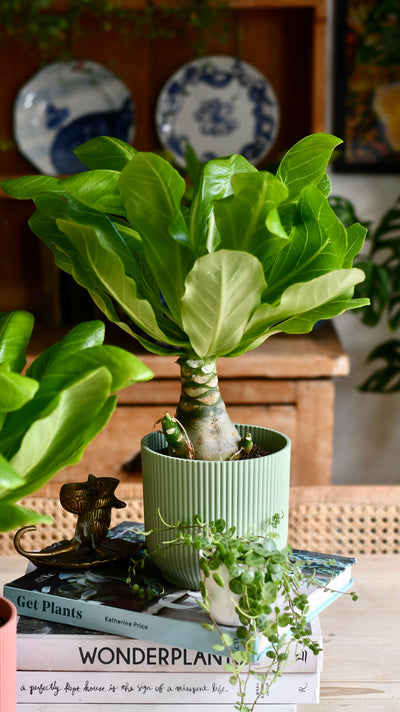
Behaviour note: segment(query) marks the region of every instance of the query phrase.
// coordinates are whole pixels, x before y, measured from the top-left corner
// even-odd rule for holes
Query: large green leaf
[[[249,323],[239,346],[231,352],[228,356],[237,356],[260,345],[273,334],[282,332],[292,334],[309,333],[317,321],[329,319],[342,313],[348,309],[360,308],[368,303],[368,299],[353,299],[354,286],[364,279],[363,271],[353,267],[353,269],[339,270],[326,274],[307,282],[292,285],[283,294],[280,304],[274,307],[267,304],[262,304],[258,307]]]
[[[358,223],[355,223],[347,228],[347,249],[345,259],[343,263],[343,267],[347,268],[352,266],[355,256],[361,251],[367,234],[367,229]]]
[[[173,323],[164,316],[157,284],[151,283],[153,276],[142,255],[134,255],[126,242],[126,232],[119,230],[119,223],[113,223],[105,214],[84,211],[79,204],[74,203],[67,205],[64,200],[61,207],[54,197],[43,196],[35,202],[39,206],[30,221],[30,228],[52,248],[58,266],[73,276],[77,283],[87,289],[98,306],[102,309],[109,319],[121,325],[121,320],[116,314],[112,299],[116,300],[134,322],[151,337],[159,341],[183,341],[181,332],[173,329]],[[132,302],[133,290],[136,296]],[[163,331],[164,326],[167,330],[166,336]],[[132,241],[132,233],[128,237]]]
[[[24,484],[23,478],[19,475],[9,463],[5,457],[0,453],[0,499],[4,493],[16,488]]]
[[[20,408],[27,402],[31,400],[39,387],[39,383],[35,380],[9,370],[7,364],[0,364],[0,413],[6,413],[10,411],[14,411]]]
[[[362,281],[365,276],[362,270],[355,268],[345,270],[341,269],[324,274],[309,281],[292,284],[283,293],[278,306],[263,303],[258,307],[249,323],[247,331],[251,333],[253,329],[260,332],[269,329],[273,326],[282,327],[282,323],[286,320],[311,311],[343,295],[350,293],[350,298],[355,285]]]
[[[81,350],[77,353],[69,355],[62,351],[58,359],[56,359],[43,375],[40,384],[39,396],[48,393],[56,393],[74,380],[82,373],[91,371],[104,365],[109,371],[112,379],[109,392],[115,392],[135,382],[142,382],[151,379],[153,375],[149,368],[133,354],[121,348],[111,345],[99,345]]]
[[[36,491],[55,473],[65,466],[79,461],[86,446],[99,431],[106,425],[116,405],[116,397],[109,397],[111,381],[111,375],[106,368],[102,367],[84,376],[60,394],[55,408],[46,416],[34,422],[25,435],[18,451],[10,460],[10,464],[25,481],[24,485],[12,491],[10,495],[2,498],[3,504],[9,500],[15,501]]]
[[[135,248],[134,252],[130,247],[133,237],[132,233],[138,235],[133,231],[127,232],[120,228],[118,223],[110,219],[107,215],[103,215],[96,212],[88,214],[76,204],[70,204],[68,212],[63,218],[68,222],[87,228],[91,228],[93,231],[91,240],[95,242],[98,250],[107,249],[116,255],[122,263],[126,274],[132,277],[137,283],[140,289],[142,274],[136,253],[137,240],[134,241]],[[55,214],[56,224],[60,227],[59,220],[61,216]],[[129,242],[126,241],[126,235]]]
[[[57,266],[68,273],[72,275],[72,266],[79,258],[79,254],[74,246],[69,240],[67,236],[61,232],[57,226],[57,219],[71,219],[71,209],[70,202],[74,200],[71,196],[62,198],[58,195],[46,195],[37,196],[35,202],[37,209],[29,220],[29,226],[33,233],[39,237],[52,250]],[[87,213],[89,219],[93,218],[93,213]],[[86,279],[90,281],[90,274],[88,273]]]
[[[134,354],[114,346],[97,344],[90,347],[90,336],[95,337],[97,331],[96,324],[100,325],[104,332],[104,325],[100,322],[87,322],[79,325],[70,331],[62,341],[52,346],[34,361],[29,370],[40,378],[40,386],[34,398],[17,411],[9,414],[0,433],[0,449],[9,458],[16,452],[25,433],[37,419],[41,418],[56,406],[58,394],[100,367],[106,367],[111,375],[110,392],[115,392],[133,383],[150,379],[153,374]],[[29,382],[29,378],[23,377]]]
[[[6,532],[20,528],[27,525],[35,525],[43,523],[47,524],[51,524],[53,520],[49,515],[39,514],[21,505],[10,502],[4,504],[0,502],[0,532]]]
[[[120,181],[120,191],[125,204],[129,221],[134,229],[138,231],[142,239],[147,260],[157,282],[161,293],[175,322],[181,326],[180,302],[184,289],[184,281],[193,264],[194,259],[187,233],[187,228],[180,207],[180,203],[185,190],[185,182],[176,170],[160,157],[150,153],[138,153],[122,171]]]
[[[291,284],[307,281],[328,272],[342,267],[347,249],[347,235],[344,227],[337,218],[327,200],[317,188],[311,186],[302,191],[297,208],[298,216],[292,228],[289,244],[277,254],[266,274],[266,279],[268,287],[262,300],[273,304]]]
[[[260,302],[265,283],[262,266],[257,258],[245,252],[222,250],[199,257],[187,278],[185,293],[182,300],[182,317],[185,330],[189,337],[193,349],[199,357],[217,357],[229,352],[239,343],[246,325],[252,314]]]
[[[62,192],[59,179],[54,177],[40,176],[37,175],[33,176],[28,176],[15,179],[11,179],[0,182],[0,186],[8,196],[18,199],[31,199],[44,192]]]
[[[79,251],[68,238],[58,227],[54,218],[48,216],[44,210],[38,208],[28,222],[33,233],[39,237],[50,247],[53,252],[56,264],[59,268],[72,276],[78,284],[89,290],[102,289],[101,284],[91,272],[87,265],[81,257]]]
[[[49,517],[39,515],[16,503],[22,498],[36,491],[57,471],[79,461],[87,445],[107,424],[116,406],[117,397],[110,394],[132,383],[148,379],[154,374],[134,355],[118,347],[103,345],[104,323],[97,321],[79,324],[67,334],[61,342],[52,346],[35,360],[26,373],[34,373],[37,379],[11,371],[8,362],[0,363],[0,409],[4,425],[0,433],[0,530],[7,531],[15,527],[42,521],[52,521]],[[8,319],[6,324],[11,324],[14,320]],[[3,329],[4,339],[8,329]]]
[[[89,290],[90,295],[96,305],[107,317],[111,321],[139,342],[144,348],[150,352],[161,355],[180,355],[185,352],[188,342],[184,334],[181,341],[179,341],[180,336],[171,330],[171,336],[167,336],[168,331],[165,332],[165,337],[162,342],[145,337],[142,332],[135,329],[134,325],[132,327],[123,320],[114,307],[112,301],[105,295],[103,295],[98,292]]]
[[[59,341],[51,345],[35,358],[27,370],[26,375],[35,379],[40,380],[47,369],[54,369],[55,365],[61,360],[66,360],[76,353],[89,348],[103,344],[105,333],[105,324],[99,320],[93,320],[88,322],[83,322],[75,326]]]
[[[268,338],[278,333],[297,334],[302,334],[309,333],[318,321],[330,319],[341,314],[346,310],[355,309],[363,307],[368,300],[362,299],[356,299],[349,297],[343,296],[328,302],[307,312],[302,313],[278,323],[275,327],[267,328],[262,334],[262,323],[259,324],[259,329],[253,329],[246,333],[238,347],[228,354],[229,357],[241,355],[246,352],[259,346]]]
[[[158,155],[150,153],[137,153],[121,173],[120,180],[120,187],[124,202],[129,208],[129,220],[132,225],[140,234],[145,236],[147,240],[151,239],[152,231],[165,233],[183,244],[188,244],[186,225],[182,217],[180,203],[185,191],[185,181],[175,169]]]
[[[211,253],[218,247],[219,241],[218,233],[216,229],[213,211],[214,202],[232,194],[231,177],[237,174],[257,172],[257,169],[242,156],[234,154],[228,158],[217,158],[206,163],[202,168],[194,190],[189,219],[189,232],[192,245],[197,255],[207,252]]]
[[[143,253],[143,244],[139,234],[137,231],[132,229],[126,222],[121,219],[118,219],[114,217],[112,223],[128,247],[132,254]]]
[[[141,250],[135,254],[131,247],[133,242],[137,246],[136,232],[110,220],[107,216],[92,212],[84,212],[78,204],[67,205],[64,200],[60,206],[58,199],[53,196],[42,196],[36,202],[39,207],[29,221],[32,231],[52,248],[58,267],[72,275],[76,282],[88,290],[96,304],[108,318],[137,339],[138,335],[127,325],[122,322],[116,311],[111,297],[118,298],[108,291],[107,276],[110,272],[108,262],[119,265],[118,292],[122,296],[118,303],[126,312],[123,298],[125,277],[129,291],[129,277],[135,281],[139,303],[136,317],[132,317],[132,310],[128,314],[141,329],[147,329],[143,319],[143,307],[148,301],[154,313],[150,321],[149,335],[164,342],[176,344],[184,344],[184,336],[178,326],[168,319],[161,301],[158,286]],[[75,243],[57,226],[58,214],[68,223],[77,224],[92,230],[90,244],[84,246],[84,235]],[[97,257],[96,269],[101,261],[106,275],[104,282],[92,267],[89,254],[94,251]],[[150,330],[155,319],[164,335],[155,337]],[[164,349],[163,353],[169,353],[168,349]]]
[[[319,185],[320,189],[326,196],[329,186],[325,172],[333,151],[342,141],[334,136],[323,133],[315,133],[300,140],[287,152],[280,163],[276,175],[288,187],[290,200],[297,199],[302,190],[309,185]]]
[[[107,248],[120,257],[124,264],[125,269],[128,273],[138,271],[136,261],[128,244],[117,223],[110,220],[108,216],[94,211],[89,211],[82,204],[76,203],[71,197],[68,201],[55,196],[46,196],[34,200],[38,208],[28,222],[32,231],[46,243],[53,251],[57,265],[69,274],[73,273],[72,265],[79,267],[82,273],[86,272],[83,287],[95,289],[96,285],[96,277],[91,272],[89,264],[85,263],[84,258],[74,244],[69,240],[68,235],[60,230],[57,223],[62,220],[73,224],[86,226],[94,230],[93,240],[97,240],[99,248]],[[132,230],[129,237],[132,243]]]
[[[63,217],[66,219],[69,217],[67,201],[57,196],[52,195],[47,196],[43,195],[34,200],[37,208],[28,221],[31,231],[46,243],[54,253],[54,257],[59,256],[63,256],[66,264],[70,264],[69,250],[71,246],[66,238],[57,227],[56,220]]]
[[[93,229],[88,250],[81,250],[81,245],[71,244],[66,234],[55,234],[53,227],[46,239],[51,241],[53,247],[58,244],[57,264],[68,272],[72,274],[78,283],[88,289],[91,295],[96,291],[95,302],[113,322],[118,323],[110,297],[117,298],[109,292],[107,285],[93,274],[92,266],[88,257],[88,251],[96,250],[96,256],[103,255],[106,267],[108,261],[118,258],[118,262],[125,273],[127,281],[130,277],[136,285],[137,295],[140,302],[137,318],[133,317],[132,312],[128,314],[140,328],[145,330],[151,338],[162,338],[149,331],[143,321],[139,322],[144,305],[149,302],[161,331],[164,335],[162,340],[174,344],[181,343],[184,336],[178,326],[165,315],[166,310],[160,298],[160,290],[157,282],[144,254],[143,245],[138,233],[121,221],[111,221],[108,216],[93,212],[89,212],[80,204],[70,201],[68,208],[64,210],[62,217],[69,223],[80,225],[84,228]],[[59,223],[58,208],[56,202],[51,206],[46,198],[42,198],[39,205]],[[39,225],[38,233],[44,237],[45,226]],[[67,256],[64,249],[64,240],[69,242]],[[118,300],[119,306],[126,311],[124,301]],[[123,294],[123,280],[120,285],[119,293]],[[67,263],[68,256],[72,259],[72,265]],[[107,249],[111,254],[108,258]]]
[[[76,280],[81,285],[100,292],[101,296],[108,295],[121,305],[128,316],[151,337],[162,342],[166,341],[166,336],[159,327],[151,304],[145,299],[141,299],[138,295],[136,282],[125,273],[125,266],[116,252],[103,244],[98,239],[97,232],[89,226],[79,225],[69,221],[59,220],[57,224],[61,231],[67,235],[79,254],[79,258],[73,263],[73,273]],[[87,280],[88,276],[90,281],[89,286]]]
[[[269,256],[277,254],[288,241],[288,237],[281,225],[276,207],[287,197],[288,190],[281,181],[271,174],[263,172],[234,175],[232,179],[233,194],[221,200],[217,200],[214,205],[215,220],[220,238],[220,247],[233,250],[246,251],[254,255],[263,263]]]
[[[72,276],[78,284],[87,289],[94,302],[107,318],[140,342],[150,351],[161,354],[182,353],[182,347],[177,350],[168,346],[163,347],[157,343],[143,340],[129,325],[125,323],[117,312],[111,297],[107,292],[107,283],[103,283],[92,268],[87,255],[81,253],[67,236],[57,226],[55,220],[47,215],[42,203],[29,221],[32,231],[37,235],[52,249],[57,266]],[[162,314],[160,322],[165,332],[162,342],[177,344],[186,344],[184,336],[178,327],[174,328],[173,322]],[[161,307],[158,290],[155,296],[144,282],[148,277],[148,269],[145,264],[142,266],[141,258],[137,256],[136,261],[141,274],[144,295],[138,306],[145,304],[146,295],[151,295],[153,300],[150,306],[155,313]],[[121,262],[119,289],[121,297],[120,307],[125,310],[124,294],[125,265]],[[102,263],[109,274],[107,252]],[[116,261],[118,250],[111,247],[112,259]],[[155,316],[150,319],[152,325]],[[139,308],[137,316],[141,317]],[[104,220],[109,220],[103,215]],[[133,320],[137,323],[137,317]]]
[[[26,359],[26,350],[32,331],[34,322],[33,315],[25,311],[15,311],[0,316],[0,363],[7,363],[12,371],[20,372],[25,365]]]
[[[122,201],[119,190],[119,182],[120,172],[111,170],[101,169],[72,175],[60,180],[61,188],[69,193],[83,204],[94,210],[115,215],[125,216],[125,207]]]
[[[369,301],[366,299],[355,299],[350,296],[342,295],[310,311],[287,319],[280,324],[275,328],[271,330],[270,334],[282,332],[290,334],[298,334],[307,333],[311,331],[317,321],[331,319],[350,309],[357,309],[363,307]]]
[[[110,170],[121,171],[129,161],[133,158],[137,151],[131,146],[125,142],[119,139],[107,136],[99,136],[93,138],[74,149],[74,153],[82,163],[91,169],[106,169]]]

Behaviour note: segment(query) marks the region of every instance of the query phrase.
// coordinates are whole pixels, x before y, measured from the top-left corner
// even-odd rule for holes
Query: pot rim
[[[0,617],[5,619],[4,625],[15,622],[17,618],[17,610],[13,602],[9,600],[9,599],[5,597],[0,595]]]
[[[234,465],[236,463],[242,463],[247,461],[245,460],[221,460],[207,461],[196,459],[190,460],[183,458],[181,458],[161,452],[160,449],[153,449],[148,443],[149,440],[158,436],[165,443],[163,444],[159,443],[158,447],[162,448],[168,446],[161,430],[156,430],[148,433],[141,439],[141,448],[157,456],[169,458],[173,460],[189,462],[211,462]],[[282,437],[285,441],[280,448],[255,459],[261,460],[272,457],[275,455],[283,453],[286,450],[291,448],[291,440],[287,434],[275,429],[253,424],[234,423],[235,427],[240,429],[244,432],[247,428],[253,431],[267,431]]]

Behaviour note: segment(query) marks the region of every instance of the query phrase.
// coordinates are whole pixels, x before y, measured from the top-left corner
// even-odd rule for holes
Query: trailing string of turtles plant
[[[290,546],[278,548],[276,529],[281,515],[275,514],[266,525],[263,533],[237,536],[236,526],[228,527],[223,519],[206,523],[198,514],[189,522],[176,522],[172,525],[160,518],[160,535],[162,543],[158,547],[158,553],[177,547],[194,549],[199,558],[201,576],[199,605],[207,612],[210,622],[201,623],[205,629],[218,632],[220,642],[213,645],[216,653],[228,655],[224,668],[229,674],[229,683],[237,687],[237,698],[235,709],[239,712],[253,712],[257,704],[266,698],[271,687],[284,671],[287,664],[305,650],[316,656],[321,650],[318,642],[312,639],[308,624],[309,604],[307,593],[311,586],[326,591],[335,590],[331,583],[332,577],[323,581],[315,568],[315,560],[296,557]],[[153,598],[153,590],[146,587],[146,576],[141,577],[148,553],[133,559],[129,571],[128,582],[136,596]],[[258,683],[252,695],[249,683],[254,679]],[[353,590],[347,593],[355,602],[358,596]],[[240,643],[239,647],[234,645],[233,632]],[[338,565],[333,559],[327,563]]]
[[[328,134],[314,134],[303,139],[285,154],[275,174],[258,170],[240,154],[208,161],[201,169],[190,206],[184,205],[185,182],[181,175],[160,155],[138,151],[119,140],[100,136],[75,149],[76,155],[90,170],[63,178],[31,176],[3,181],[1,187],[10,197],[35,200],[36,210],[29,222],[31,228],[53,251],[57,265],[88,290],[98,308],[149,351],[161,355],[176,355],[181,370],[182,394],[175,414],[160,417],[170,455],[189,459],[222,460],[242,457],[252,448],[248,438],[242,439],[229,417],[219,391],[216,367],[217,358],[238,356],[258,346],[275,333],[308,333],[316,322],[369,303],[367,298],[354,299],[354,288],[365,276],[352,264],[364,241],[366,229],[357,223],[345,228],[329,205],[330,181],[325,171],[333,150],[342,141]]]

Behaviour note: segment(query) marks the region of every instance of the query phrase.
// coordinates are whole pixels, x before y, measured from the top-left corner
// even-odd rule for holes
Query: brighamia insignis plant
[[[63,467],[79,461],[86,446],[108,422],[116,406],[115,392],[133,383],[151,378],[153,374],[138,358],[123,349],[103,344],[104,336],[104,324],[99,321],[86,322],[75,327],[59,342],[52,345],[33,361],[25,373],[21,373],[25,366],[27,348],[35,320],[30,313],[21,311],[0,315],[0,531],[7,531],[30,524],[52,521],[50,516],[40,515],[18,503],[22,498],[35,492]]]
[[[57,264],[87,289],[99,308],[152,353],[177,355],[182,375],[182,392],[175,418],[165,417],[163,424],[172,455],[207,460],[232,458],[251,446],[243,442],[229,418],[218,389],[216,362],[220,356],[236,356],[256,347],[274,333],[308,333],[317,320],[331,318],[348,309],[363,306],[369,300],[353,298],[354,286],[364,278],[362,271],[351,266],[364,241],[365,229],[357,223],[346,229],[329,206],[330,182],[325,170],[339,139],[327,134],[314,134],[301,140],[283,157],[276,174],[258,170],[241,155],[211,160],[202,167],[190,205],[185,204],[185,182],[178,172],[159,155],[139,152],[119,140],[103,137],[91,140],[74,151],[90,171],[61,179],[31,176],[1,183],[7,195],[21,199],[32,198],[37,206],[29,227],[52,248]]]

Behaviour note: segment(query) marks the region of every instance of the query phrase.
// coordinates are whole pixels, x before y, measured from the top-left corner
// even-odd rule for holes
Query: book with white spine
[[[17,712],[93,712],[93,705],[89,704],[80,705],[78,711],[76,705],[72,704],[58,704],[54,703],[34,704],[23,704],[17,704]],[[118,705],[105,703],[96,705],[95,712],[145,712],[146,708],[142,703],[138,704],[126,704]],[[179,704],[179,712],[195,712],[197,708],[201,712],[232,712],[232,705],[219,704],[217,705],[197,705]],[[297,712],[297,704],[282,704],[260,703],[256,709],[265,712]],[[151,706],[151,712],[177,712],[177,705],[163,704],[155,704]]]
[[[120,672],[130,671],[147,672],[222,672],[228,658],[220,654],[197,651],[185,648],[163,645],[145,640],[96,632],[50,621],[20,616],[17,628],[17,669],[22,670],[60,670]],[[323,659],[322,649],[316,656],[308,649],[291,645],[289,651],[289,658],[284,673],[307,673],[321,671]],[[322,648],[322,636],[319,619],[317,616],[309,622],[310,638]],[[40,646],[41,656],[37,655],[37,647]]]
[[[130,704],[152,705],[159,703],[177,705],[179,709],[182,704],[198,705],[211,704],[218,706],[237,703],[237,686],[230,683],[230,673],[225,672],[192,674],[171,672],[161,673],[119,673],[60,671],[17,671],[17,703],[69,703],[80,706],[85,703],[96,704],[106,703],[115,705]],[[265,703],[306,704],[319,702],[320,684],[320,672],[311,673],[283,675],[275,679],[265,695],[261,696],[257,704]],[[247,682],[246,693],[246,701],[251,702],[258,696],[260,683],[255,676],[250,676]]]

